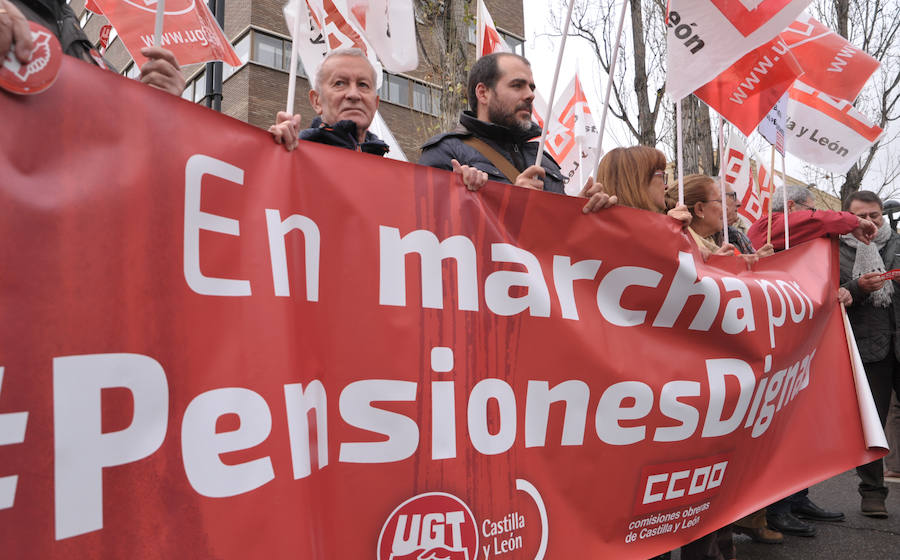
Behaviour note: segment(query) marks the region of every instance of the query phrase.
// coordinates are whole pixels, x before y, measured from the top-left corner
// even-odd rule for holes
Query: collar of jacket
[[[533,139],[540,137],[542,130],[540,126],[533,122],[531,127],[526,131],[516,128],[511,128],[496,124],[479,120],[472,111],[463,111],[459,120],[462,127],[480,137],[485,137],[501,143],[514,142],[521,145]]]
[[[367,131],[363,142],[358,144],[357,124],[349,120],[340,121],[333,125],[329,125],[323,122],[321,118],[317,116],[312,122],[310,127],[300,132],[300,139],[332,145],[381,156],[385,155],[389,150],[389,146],[374,134]]]

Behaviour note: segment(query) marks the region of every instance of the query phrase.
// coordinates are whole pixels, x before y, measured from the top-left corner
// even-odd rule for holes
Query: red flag
[[[221,60],[232,66],[239,66],[241,61],[205,3],[192,0],[168,0],[166,4],[161,46],[173,52],[180,65]],[[137,2],[130,0],[95,0],[104,14],[115,27],[124,45],[137,64],[141,65],[147,59],[139,53],[141,48],[153,46],[156,8],[157,0],[144,0]]]
[[[100,7],[96,4],[97,0],[86,0],[85,5],[85,9],[92,12],[96,14],[102,14]]]
[[[478,0],[477,7],[477,19],[476,23],[477,27],[476,40],[476,59],[482,56],[496,52],[512,52],[509,47],[499,34],[487,9],[482,0]]]
[[[109,44],[110,34],[113,28],[111,25],[108,24],[103,26],[100,30],[99,38],[100,42],[100,50],[101,54],[105,51]]]
[[[696,95],[745,134],[749,135],[803,71],[780,36],[747,54],[713,80],[695,91]]]
[[[881,65],[876,59],[852,45],[845,39],[805,13],[782,32],[782,36],[803,68],[804,74],[800,79],[807,84],[826,94],[843,99],[851,100],[855,99],[871,75]]]

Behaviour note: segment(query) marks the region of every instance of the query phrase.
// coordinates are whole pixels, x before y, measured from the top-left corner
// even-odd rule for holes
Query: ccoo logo
[[[432,492],[417,495],[405,501],[392,512],[383,526],[378,543],[377,560],[476,560],[478,553],[478,529],[473,515],[468,506],[457,497],[446,493]]]

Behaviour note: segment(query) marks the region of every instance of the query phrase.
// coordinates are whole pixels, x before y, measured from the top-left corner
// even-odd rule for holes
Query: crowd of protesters
[[[861,190],[846,199],[843,212],[816,209],[811,191],[803,187],[787,186],[786,197],[779,188],[772,197],[771,244],[765,217],[743,232],[737,213],[737,195],[729,188],[723,192],[715,178],[693,174],[683,181],[683,203],[678,205],[678,190],[667,186],[667,160],[661,151],[641,146],[610,150],[599,163],[596,183],[590,178],[581,191],[584,213],[594,212],[617,204],[667,215],[679,222],[702,256],[733,254],[751,264],[785,248],[784,229],[788,222],[791,245],[828,235],[840,236],[840,289],[837,297],[846,307],[882,425],[888,423],[891,443],[900,443],[900,409],[896,396],[900,391],[900,289],[882,275],[900,264],[900,236],[883,218],[883,203],[876,194]],[[458,128],[427,140],[418,163],[455,172],[468,189],[477,190],[490,180],[526,188],[562,193],[565,182],[559,166],[547,152],[536,166],[538,127],[531,119],[535,88],[529,61],[515,54],[494,54],[481,57],[471,68],[467,92],[469,109],[461,114]],[[364,54],[356,49],[341,49],[326,55],[316,74],[309,100],[317,115],[304,130],[299,115],[278,113],[270,132],[288,151],[297,147],[301,139],[382,156],[390,148],[369,130],[379,103],[375,71]],[[61,0],[0,0],[0,60],[11,50],[22,63],[27,61],[31,46],[25,18],[45,24],[61,39],[65,53],[102,66],[103,62],[81,31],[70,8]],[[737,521],[732,529],[765,543],[781,543],[784,534],[810,537],[817,533],[812,521],[843,521],[844,513],[825,511],[810,500],[806,489]],[[862,515],[887,518],[885,479],[900,479],[900,458],[895,449],[885,462],[880,460],[858,467]],[[141,82],[179,96],[185,84],[177,62],[170,52],[157,47],[141,50],[149,60],[141,69]],[[730,525],[682,547],[681,559],[732,559],[736,556]],[[724,243],[723,214],[727,216],[728,243]]]
[[[667,215],[679,222],[704,259],[710,255],[737,255],[750,265],[785,248],[784,231],[787,220],[792,245],[823,236],[841,236],[841,287],[836,296],[848,309],[882,422],[887,418],[892,391],[900,390],[900,340],[895,335],[900,315],[895,316],[894,300],[900,293],[878,275],[893,268],[895,255],[900,260],[900,236],[883,220],[881,200],[873,193],[862,191],[849,198],[843,211],[816,210],[812,193],[804,187],[789,186],[774,193],[771,243],[768,239],[768,219],[762,219],[744,232],[737,214],[737,195],[729,187],[723,194],[717,179],[701,174],[690,175],[683,180],[683,204],[678,204],[678,188],[668,188],[666,155],[653,148],[640,146],[613,149],[599,161],[596,184],[589,178],[580,193],[588,199],[582,211],[592,212],[617,204]],[[427,140],[418,163],[458,173],[466,187],[475,191],[491,180],[527,188],[563,193],[564,181],[558,164],[545,152],[539,166],[534,164],[541,129],[531,121],[534,81],[528,60],[514,54],[492,54],[478,59],[470,71],[468,90],[469,109],[461,114],[457,128]],[[362,151],[375,140],[367,130],[378,104],[374,71],[361,52],[349,50],[332,52],[321,66],[309,98],[318,115],[308,129],[300,130],[300,116],[279,113],[271,130],[275,140],[290,150],[296,147],[298,137]],[[682,560],[729,560],[736,557],[732,531],[746,534],[760,543],[781,543],[785,534],[809,537],[816,535],[816,526],[809,521],[842,521],[844,513],[826,511],[812,501],[804,489],[681,548]],[[874,517],[886,517],[883,466],[881,460],[859,467],[862,514]],[[724,243],[723,204],[728,223],[728,243]]]

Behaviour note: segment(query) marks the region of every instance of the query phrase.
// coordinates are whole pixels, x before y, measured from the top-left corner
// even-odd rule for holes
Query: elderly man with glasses
[[[785,217],[789,220],[790,245],[794,245],[823,236],[850,234],[867,245],[877,232],[877,228],[870,220],[858,217],[852,213],[816,209],[813,194],[808,188],[796,185],[787,185],[787,205],[785,209],[783,187],[777,187],[772,198],[772,225],[771,242],[776,251],[785,249]],[[750,227],[747,233],[754,246],[761,246],[767,242],[768,216],[764,216]]]

